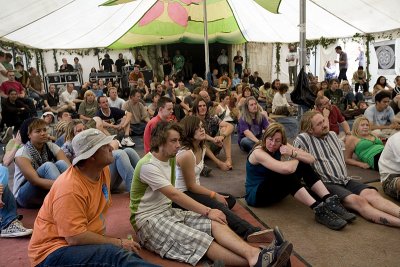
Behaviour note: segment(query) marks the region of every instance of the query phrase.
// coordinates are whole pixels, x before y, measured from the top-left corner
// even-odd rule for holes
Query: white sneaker
[[[32,229],[28,229],[23,226],[21,222],[17,219],[10,223],[10,224],[8,227],[2,230],[1,229],[0,237],[18,237],[31,235],[33,231]]]
[[[126,137],[121,140],[121,144],[124,146],[130,147],[134,147],[135,145],[135,144],[130,137]]]

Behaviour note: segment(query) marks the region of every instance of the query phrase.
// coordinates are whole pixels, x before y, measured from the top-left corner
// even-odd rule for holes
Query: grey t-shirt
[[[16,199],[18,196],[19,190],[26,181],[27,181],[17,164],[15,164],[14,180],[13,193]],[[16,151],[15,158],[19,157],[23,157],[28,159],[28,160],[32,161],[32,158],[26,146],[23,147],[21,147],[17,152]],[[61,148],[55,144],[51,142],[47,142],[47,144],[50,150],[53,154],[55,157]]]

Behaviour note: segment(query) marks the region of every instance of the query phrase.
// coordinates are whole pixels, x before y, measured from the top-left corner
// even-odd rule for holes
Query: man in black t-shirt
[[[241,51],[237,51],[237,55],[234,57],[233,61],[235,64],[235,73],[236,71],[239,75],[239,79],[240,78],[242,77],[242,73],[243,57],[241,55]]]
[[[63,64],[60,67],[59,72],[73,72],[74,70],[73,66],[70,63],[69,65],[66,58],[63,58],[62,60]]]
[[[59,96],[57,92],[54,84],[50,84],[49,87],[49,91],[48,93],[44,95],[44,111],[49,111],[55,113],[57,113],[61,111],[73,110],[73,107],[69,105],[60,105],[59,98]]]
[[[138,68],[140,69],[145,69],[147,68],[147,64],[145,60],[143,59],[141,55],[138,55],[136,61],[135,59],[134,66],[140,67]]]
[[[103,66],[103,71],[106,72],[112,72],[113,70],[114,61],[111,59],[110,58],[109,54],[105,54],[104,57],[104,58],[101,63],[102,68]]]
[[[122,73],[122,67],[126,65],[126,63],[124,59],[123,58],[123,54],[121,53],[120,52],[119,57],[115,62],[115,64],[117,71],[118,72]]]
[[[100,107],[93,119],[96,123],[96,128],[102,131],[107,135],[111,135],[116,134],[123,131],[124,136],[121,141],[121,145],[131,147],[135,146],[135,144],[129,136],[130,130],[130,123],[132,115],[130,112],[122,110],[118,108],[110,107],[106,96],[101,96],[96,99]]]

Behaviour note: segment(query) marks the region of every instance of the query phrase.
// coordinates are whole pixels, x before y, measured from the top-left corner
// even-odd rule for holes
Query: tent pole
[[[300,68],[304,67],[305,72],[306,70],[305,66],[306,64],[306,57],[307,53],[306,48],[306,0],[300,0],[300,21],[299,25],[300,41],[300,52],[299,50],[300,56],[299,58],[300,62]]]
[[[208,37],[208,33],[207,20],[208,22],[207,15],[207,7],[206,0],[203,0],[203,14],[204,32],[204,42],[205,60],[205,76],[204,76],[207,80],[207,76],[210,71],[209,62],[209,48]]]

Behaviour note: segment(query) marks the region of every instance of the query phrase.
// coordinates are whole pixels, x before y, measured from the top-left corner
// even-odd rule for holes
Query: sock
[[[325,202],[328,198],[332,196],[333,195],[329,193],[329,194],[326,195],[322,197],[322,200]]]
[[[310,208],[313,209],[318,206],[321,202],[317,201],[315,201],[311,206],[310,204]]]

